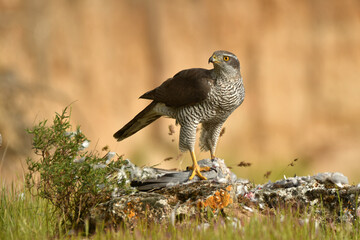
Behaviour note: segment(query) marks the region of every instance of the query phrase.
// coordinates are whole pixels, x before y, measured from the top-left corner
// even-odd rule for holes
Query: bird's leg
[[[210,151],[210,155],[211,159],[215,159],[215,152],[217,144],[218,139],[223,125],[220,121],[220,123],[212,123],[206,122],[208,123],[202,123],[202,130],[200,140],[200,145],[202,149],[203,150]]]
[[[202,171],[209,171],[210,169],[210,167],[201,167],[198,165],[194,151],[190,151],[191,157],[192,157],[193,165],[192,167],[191,167],[193,171],[190,177],[189,176],[189,180],[192,180],[196,174],[200,179],[204,180],[207,180],[207,178],[202,175],[201,172]]]
[[[210,152],[211,156],[211,160],[212,160],[216,158],[213,150],[211,148]]]

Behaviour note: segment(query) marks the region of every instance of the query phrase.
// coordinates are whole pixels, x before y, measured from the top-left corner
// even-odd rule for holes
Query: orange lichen
[[[133,218],[133,217],[137,218],[136,213],[134,209],[134,207],[132,203],[130,202],[128,202],[127,205],[126,209],[124,209],[124,212],[129,219]]]
[[[214,211],[218,209],[222,209],[232,203],[233,203],[233,201],[229,192],[231,190],[231,186],[229,186],[225,189],[227,190],[220,189],[220,190],[215,192],[214,195],[213,195],[209,197],[204,201],[201,200],[197,202],[197,207],[200,208],[204,208],[208,206]]]

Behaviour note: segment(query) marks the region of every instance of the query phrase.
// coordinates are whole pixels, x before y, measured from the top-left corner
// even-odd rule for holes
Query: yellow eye
[[[223,59],[225,61],[229,61],[229,57],[228,56],[224,56]]]

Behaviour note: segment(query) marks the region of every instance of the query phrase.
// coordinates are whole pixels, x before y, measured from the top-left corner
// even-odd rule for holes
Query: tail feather
[[[129,122],[123,127],[119,130],[112,136],[118,140],[116,141],[121,141],[126,138],[129,137],[148,125],[156,120],[162,116],[161,114],[157,113],[154,109],[157,103],[156,102],[152,102],[143,110],[139,113]]]

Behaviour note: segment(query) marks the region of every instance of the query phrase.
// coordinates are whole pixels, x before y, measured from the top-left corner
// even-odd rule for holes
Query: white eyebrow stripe
[[[235,55],[227,53],[225,53],[222,55],[235,58],[237,61],[238,59]]]

